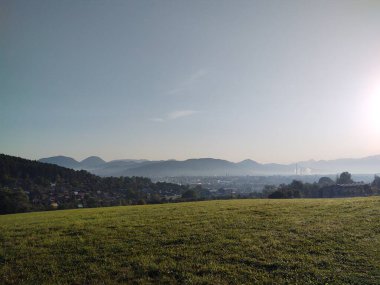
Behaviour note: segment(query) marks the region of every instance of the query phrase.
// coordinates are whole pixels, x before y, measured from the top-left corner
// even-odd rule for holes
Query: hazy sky
[[[248,158],[264,162],[292,162],[311,158],[320,159],[367,156],[380,153],[380,1],[321,1],[252,1],[179,1],[159,0],[153,1],[92,1],[64,0],[30,1],[0,0],[0,152],[33,159],[60,154],[82,159],[90,155],[98,155],[107,160],[119,158],[176,159],[212,157],[237,161]]]

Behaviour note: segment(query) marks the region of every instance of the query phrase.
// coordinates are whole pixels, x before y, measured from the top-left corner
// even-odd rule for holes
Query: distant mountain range
[[[147,177],[190,176],[222,176],[229,175],[233,176],[258,175],[293,175],[297,173],[302,175],[315,174],[334,174],[346,171],[358,174],[371,174],[380,173],[380,155],[356,159],[319,160],[319,161],[312,160],[289,164],[277,164],[273,163],[263,164],[257,162],[249,159],[236,163],[225,160],[210,158],[189,159],[182,161],[173,160],[157,161],[127,159],[115,160],[107,162],[96,156],[91,156],[81,161],[78,161],[70,157],[62,156],[57,156],[39,159],[40,161],[78,170],[83,169],[100,176],[143,176]]]

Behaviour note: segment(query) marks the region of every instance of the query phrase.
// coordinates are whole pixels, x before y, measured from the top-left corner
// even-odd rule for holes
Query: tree
[[[25,212],[29,210],[30,209],[30,205],[28,197],[25,192],[21,189],[14,189],[12,190],[8,188],[0,188],[0,214],[4,214],[21,212]]]
[[[297,180],[293,180],[291,184],[290,183],[290,188],[293,190],[302,190],[304,185],[303,184],[301,181]]]
[[[137,201],[137,205],[145,205],[146,204],[146,200],[144,199],[140,199]]]
[[[376,175],[375,174],[374,181],[372,182],[372,186],[373,186],[380,189],[380,176]]]
[[[337,180],[337,184],[349,184],[353,183],[353,180],[351,178],[351,174],[348,172],[343,172],[343,174],[342,172]]]
[[[327,177],[321,177],[318,182],[318,185],[323,186],[328,186],[333,185],[335,184],[333,180],[331,178]]]
[[[193,190],[191,189],[186,191],[182,194],[182,198],[187,199],[196,199],[197,197],[196,192]]]
[[[267,197],[270,199],[282,199],[286,198],[284,193],[283,192],[283,191],[278,190],[272,193]]]

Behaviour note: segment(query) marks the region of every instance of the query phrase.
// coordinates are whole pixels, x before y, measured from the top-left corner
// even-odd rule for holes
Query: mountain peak
[[[90,156],[80,162],[81,165],[85,167],[93,167],[98,166],[102,164],[106,163],[104,160],[97,156]]]
[[[242,161],[237,163],[238,165],[246,167],[251,167],[258,166],[259,164],[259,163],[253,160],[249,159],[246,159]]]
[[[39,162],[54,164],[65,167],[70,168],[78,168],[80,167],[80,163],[74,159],[73,158],[61,155],[57,156],[56,156],[45,158],[40,159]]]

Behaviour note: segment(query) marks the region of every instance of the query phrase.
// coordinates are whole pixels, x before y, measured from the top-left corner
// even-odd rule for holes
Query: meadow
[[[380,284],[380,197],[367,198],[270,200],[264,199],[215,201],[70,210],[16,214],[0,216],[0,284],[218,284]]]

